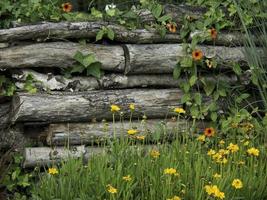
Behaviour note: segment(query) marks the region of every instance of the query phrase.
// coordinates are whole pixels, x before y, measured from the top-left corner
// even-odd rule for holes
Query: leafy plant
[[[16,89],[16,87],[14,83],[13,83],[11,79],[4,75],[0,75],[0,95],[7,96],[12,96],[14,93]]]
[[[97,33],[96,37],[96,41],[98,41],[102,39],[103,39],[103,37],[107,36],[108,39],[113,40],[114,40],[115,34],[113,30],[111,28],[107,27],[102,27],[100,31]]]
[[[82,73],[85,71],[87,76],[91,75],[99,79],[101,76],[103,72],[102,73],[101,68],[102,64],[98,61],[96,59],[94,55],[92,54],[85,54],[85,55],[81,52],[79,51],[78,50],[74,56],[75,61],[76,59],[77,64],[67,69],[67,71],[65,71],[65,75],[67,76],[71,76],[71,74],[76,73]]]

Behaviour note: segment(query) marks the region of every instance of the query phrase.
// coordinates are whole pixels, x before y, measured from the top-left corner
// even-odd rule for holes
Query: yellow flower
[[[228,147],[226,148],[232,153],[236,152],[240,149],[239,148],[237,144],[230,143]]]
[[[206,137],[204,136],[206,135],[200,135],[197,139],[198,141],[203,142],[204,142]]]
[[[111,112],[116,112],[120,111],[120,107],[116,105],[112,104],[114,105],[111,105]]]
[[[225,141],[224,140],[220,140],[219,143],[221,146],[225,144]]]
[[[58,170],[55,168],[49,168],[48,171],[49,174],[53,175],[58,174]]]
[[[168,168],[164,169],[164,174],[166,174],[173,175],[177,173],[176,169],[172,168]]]
[[[122,177],[123,180],[128,182],[129,181],[133,180],[132,179],[130,175],[129,175]]]
[[[243,184],[241,180],[239,179],[234,179],[232,183],[232,186],[236,189],[241,189],[243,186]]]
[[[126,132],[130,135],[133,135],[139,132],[135,129],[131,129]]]
[[[227,155],[229,154],[229,150],[221,149],[217,152],[222,155],[222,156]]]
[[[246,163],[244,161],[240,161],[236,164],[240,165],[244,165]]]
[[[258,156],[259,156],[259,150],[253,147],[249,149],[248,148],[247,152],[249,155]]]
[[[171,198],[166,199],[169,200],[181,200],[181,198],[177,196],[175,196]]]
[[[178,107],[174,109],[174,112],[180,114],[184,114],[185,112],[186,111],[182,108]]]
[[[129,106],[129,108],[132,112],[133,111],[135,110],[135,106],[132,102]]]
[[[145,136],[136,136],[135,138],[138,140],[144,140],[145,138]]]
[[[158,158],[160,156],[160,152],[156,150],[151,150],[150,155],[150,156],[154,158]]]
[[[216,173],[212,176],[217,179],[221,178],[221,175],[217,173]]]
[[[211,156],[217,153],[216,152],[216,151],[212,149],[210,149],[207,154],[207,155]]]
[[[224,199],[225,197],[225,196],[224,192],[218,191],[217,190],[214,194],[214,196],[220,199]]]
[[[109,184],[108,186],[107,184],[107,190],[109,193],[114,194],[118,192],[116,188],[115,188]]]
[[[218,161],[219,160],[222,158],[222,155],[218,153],[215,153],[212,157],[213,159]]]
[[[207,185],[203,188],[205,188],[205,190],[208,194],[209,195],[213,195],[215,197],[222,199],[226,198],[225,197],[224,193],[220,191],[218,187],[215,185]]]

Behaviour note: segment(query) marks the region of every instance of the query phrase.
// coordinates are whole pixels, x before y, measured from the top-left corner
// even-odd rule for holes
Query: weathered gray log
[[[73,57],[77,50],[79,50],[85,53],[94,53],[97,59],[102,62],[104,70],[123,72],[125,67],[125,73],[147,73],[151,74],[160,73],[172,73],[175,66],[178,60],[182,59],[185,55],[183,51],[182,44],[161,44],[139,45],[126,45],[123,52],[123,48],[119,46],[99,45],[89,45],[83,46],[76,43],[52,42],[54,43],[44,43],[22,46],[12,47],[4,49],[0,49],[0,68],[14,68],[37,67],[60,67],[62,68],[72,66],[75,61]],[[234,62],[239,62],[241,63],[246,62],[246,58],[243,52],[244,48],[238,47],[233,48],[216,46],[199,46],[198,48],[202,50],[205,56],[209,58],[215,57],[219,64],[224,65]],[[259,47],[258,51],[262,54],[262,51]]]
[[[183,49],[182,44],[154,44],[152,45],[126,45],[128,49],[129,53],[129,63],[130,64],[126,65],[125,73],[151,73],[169,73],[173,72],[174,67],[178,61],[182,59],[185,55]],[[226,68],[230,66],[226,66],[233,62],[246,63],[246,57],[244,53],[244,48],[240,47],[236,47],[230,48],[231,47],[213,46],[203,46],[205,45],[196,47],[203,52],[204,56],[208,58],[216,58],[219,64]],[[260,47],[258,50],[260,54],[264,55]]]
[[[25,158],[23,166],[26,167],[33,167],[38,166],[43,167],[41,166],[51,165],[59,163],[64,160],[72,158],[79,158],[83,156],[86,152],[85,146],[81,145],[83,146],[77,146],[71,147],[68,149],[64,147],[60,147],[60,148],[57,147],[53,148],[45,147],[25,148],[24,158]]]
[[[83,52],[85,54],[93,53],[97,60],[101,61],[103,70],[121,71],[121,73],[124,69],[125,64],[124,53],[123,48],[119,46],[103,45],[94,45],[90,44],[86,45],[81,45],[77,43],[65,42],[54,42],[52,43],[41,43],[29,45],[21,46],[9,47],[11,48],[0,49],[0,68],[13,68],[36,67],[59,67],[64,68],[73,66],[75,62],[73,58],[76,52],[79,51]]]
[[[69,91],[67,90],[76,91],[86,91],[94,89],[116,89],[153,87],[168,88],[177,88],[181,83],[187,81],[181,78],[179,80],[175,80],[172,75],[165,74],[161,75],[128,75],[128,76],[120,74],[109,74],[102,77],[97,82],[97,79],[93,77],[89,77],[75,76],[68,79],[61,75],[56,75],[39,73],[33,70],[25,69],[14,72],[12,75],[15,80],[16,80],[15,85],[23,91],[26,77],[31,74],[35,81],[33,84],[36,87],[41,90],[47,91]],[[215,85],[217,81],[224,81],[231,85],[232,84],[238,84],[238,78],[234,75],[219,75],[217,76],[207,76],[206,78],[214,82]],[[250,82],[247,81],[248,78],[241,76],[242,80],[241,84],[246,85]],[[202,87],[201,84],[197,83],[198,87]]]
[[[40,24],[24,26],[8,29],[4,29],[0,30],[0,42],[12,42],[20,40],[36,40],[40,41],[69,39],[76,38],[85,38],[94,39],[99,31],[104,26],[111,28],[115,33],[115,41],[126,43],[136,43],[140,44],[145,43],[172,43],[183,42],[178,32],[174,34],[168,32],[163,38],[159,35],[158,31],[152,28],[148,30],[144,29],[129,30],[122,26],[105,22],[61,22],[57,23],[45,22]],[[239,32],[220,32],[217,39],[215,40],[215,44],[228,46],[229,45],[238,45],[242,44],[245,38],[243,34]]]
[[[12,111],[11,110],[11,105],[10,103],[6,103],[4,104],[0,104],[0,130],[8,126],[10,117]]]
[[[181,98],[182,94],[181,90],[177,89],[128,89],[126,90],[108,90],[81,92],[75,92],[71,93],[67,92],[53,92],[50,94],[36,94],[18,93],[13,98],[13,109],[17,111],[12,118],[12,121],[35,122],[80,122],[89,121],[96,118],[100,120],[105,119],[112,119],[112,114],[110,111],[110,104],[116,104],[121,106],[124,113],[124,117],[128,118],[130,114],[128,107],[130,103],[134,103],[137,106],[133,116],[135,118],[141,117],[145,114],[149,118],[164,118],[173,107],[181,106],[179,99]]]
[[[0,49],[3,48],[5,48],[9,46],[9,44],[7,43],[0,43]]]
[[[153,120],[148,120],[134,121],[130,122],[128,121],[124,121],[123,124],[118,122],[114,124],[111,122],[89,123],[72,123],[50,124],[48,128],[44,132],[44,134],[48,135],[47,140],[48,145],[78,145],[83,144],[88,145],[98,143],[104,143],[108,140],[112,140],[116,138],[124,137],[128,136],[132,138],[136,138],[136,136],[145,136],[146,141],[155,139],[155,135],[159,139],[166,139],[166,140],[175,138],[175,135],[187,131],[192,126],[192,122],[180,119],[177,123],[176,119],[164,120],[160,120],[157,119]],[[126,131],[130,129],[135,129],[139,132],[135,135],[129,136]],[[205,125],[204,121],[203,123],[197,123],[197,127],[202,129]]]

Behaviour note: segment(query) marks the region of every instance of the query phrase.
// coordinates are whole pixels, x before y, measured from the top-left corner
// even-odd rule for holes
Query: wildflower
[[[154,158],[158,158],[160,156],[160,152],[156,150],[152,150],[150,153],[150,156]]]
[[[192,53],[192,58],[196,61],[198,61],[202,59],[203,55],[202,51],[200,50],[194,50]]]
[[[127,182],[132,180],[131,176],[129,175],[122,177],[123,180]]]
[[[168,168],[164,169],[164,174],[166,174],[173,175],[177,173],[176,169],[172,168]]]
[[[208,194],[209,195],[213,195],[213,196],[218,198],[220,199],[224,199],[225,197],[224,192],[221,192],[217,186],[215,185],[207,185],[203,188],[205,188],[205,190]]]
[[[210,30],[209,28],[209,32],[212,39],[215,40],[217,38],[217,34],[218,34],[215,28],[211,28]]]
[[[220,199],[224,199],[225,197],[225,196],[224,192],[218,191],[217,190],[214,194],[214,196]]]
[[[67,2],[68,3],[63,3],[62,6],[63,11],[66,12],[71,12],[72,8],[73,8],[72,4]]]
[[[207,154],[207,155],[211,156],[217,153],[216,152],[216,151],[212,149],[210,149]]]
[[[53,168],[49,168],[48,171],[48,173],[52,175],[58,174],[58,170],[57,169],[52,167]]]
[[[223,164],[227,164],[228,160],[225,158],[222,159],[216,162]]]
[[[116,7],[116,5],[112,3],[113,4],[108,4],[105,6],[105,10],[106,12],[111,9],[115,9]]]
[[[117,193],[117,189],[112,186],[109,184],[107,186],[107,191],[112,194],[113,194]]]
[[[120,111],[120,107],[116,105],[112,104],[114,105],[111,105],[111,112],[116,112]]]
[[[240,161],[236,164],[240,165],[244,165],[246,163],[244,161]]]
[[[145,136],[136,136],[135,138],[138,140],[144,140],[145,138]]]
[[[223,158],[223,156],[221,154],[217,153],[215,153],[212,157],[215,161],[216,159],[216,162]]]
[[[133,111],[135,110],[135,106],[132,102],[129,106],[129,108],[132,112]]]
[[[220,140],[219,142],[219,146],[220,144],[221,146],[225,144],[225,141],[224,140]]]
[[[243,186],[243,184],[241,180],[239,179],[234,179],[232,183],[232,186],[236,189],[241,189]]]
[[[138,133],[138,131],[134,129],[131,129],[126,132],[130,135],[136,135],[134,134]]]
[[[205,141],[206,136],[204,135],[200,135],[197,139],[198,141],[203,142]]]
[[[171,198],[166,199],[169,200],[181,200],[181,198],[177,196],[175,196]]]
[[[237,144],[230,143],[228,147],[226,148],[232,153],[236,152],[240,149],[239,148]]]
[[[173,23],[168,23],[166,26],[171,33],[175,33],[176,31],[176,25]]]
[[[227,155],[229,154],[229,150],[221,149],[217,152],[222,155],[222,156]]]
[[[217,173],[216,173],[212,176],[216,179],[222,178],[221,177],[221,175]]]
[[[249,149],[248,148],[247,152],[249,155],[258,156],[259,156],[259,150],[253,147]]]
[[[180,114],[184,114],[185,112],[186,111],[182,108],[178,107],[174,109],[174,112]]]
[[[211,127],[207,128],[204,130],[204,135],[208,137],[211,137],[215,135],[215,129]]]

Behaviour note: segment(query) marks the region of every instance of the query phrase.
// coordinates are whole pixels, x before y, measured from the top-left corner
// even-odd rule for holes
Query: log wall
[[[172,75],[175,64],[185,56],[182,46],[182,40],[179,33],[167,33],[165,37],[161,37],[155,29],[143,29],[129,30],[119,25],[109,22],[43,22],[38,24],[26,25],[0,30],[0,70],[10,72],[15,83],[18,91],[11,99],[0,99],[0,148],[8,146],[8,138],[13,138],[9,145],[13,144],[18,138],[38,140],[37,145],[41,142],[45,147],[25,148],[25,167],[32,167],[37,165],[47,165],[68,157],[78,157],[91,154],[85,152],[103,152],[103,149],[74,145],[90,145],[104,143],[115,138],[128,138],[127,129],[138,129],[138,136],[144,136],[147,143],[153,139],[153,133],[157,132],[155,128],[160,128],[167,138],[172,138],[179,132],[183,132],[191,126],[192,122],[189,118],[185,118],[177,123],[173,109],[177,107],[182,107],[180,100],[184,93],[178,87],[186,81],[186,77],[175,80]],[[215,41],[209,41],[197,47],[203,51],[205,58],[215,58],[218,63],[218,71],[227,72],[231,69],[233,61],[240,63],[243,69],[247,67],[243,44],[244,35],[239,32],[221,31]],[[73,57],[77,51],[87,54],[92,53],[102,64],[103,75],[98,79],[79,73],[68,79],[60,73],[60,69],[65,69],[74,65],[75,61]],[[221,73],[215,76],[211,76],[210,69],[203,69],[202,76],[214,82],[224,81],[232,85],[249,85],[248,76],[238,77],[232,73]],[[166,13],[171,13],[179,26],[186,13],[198,17],[205,12],[201,9],[195,9],[185,6],[166,5],[164,9]],[[96,33],[104,26],[111,28],[115,33],[114,41],[103,41],[95,44]],[[33,85],[39,90],[36,94],[25,93],[24,87],[29,73],[34,79]],[[111,103],[121,106],[121,111],[114,115],[110,110]],[[196,125],[201,132],[209,122],[197,122]],[[141,16],[143,21],[154,21],[153,17],[149,14]],[[131,103],[135,104],[135,110],[132,114],[128,107]],[[84,44],[79,44],[78,39],[86,39],[91,42]],[[202,91],[201,84],[197,82],[195,87]],[[200,32],[195,32],[191,34],[191,39],[196,34],[204,34]],[[75,146],[68,150],[63,147],[67,145]],[[260,46],[256,51],[264,56]],[[205,102],[211,101],[206,97]],[[117,122],[112,123],[113,117]]]

